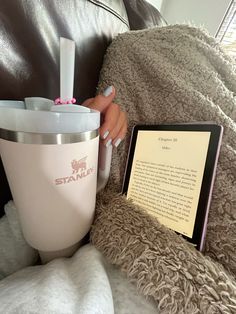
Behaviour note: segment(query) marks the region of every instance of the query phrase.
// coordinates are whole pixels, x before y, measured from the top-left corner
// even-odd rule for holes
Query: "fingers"
[[[105,115],[104,122],[101,128],[100,134],[105,134],[105,140],[103,135],[103,141],[104,145],[108,146],[113,143],[113,146],[117,147],[124,138],[126,134],[127,130],[127,121],[126,114],[122,111],[121,111],[119,106],[116,104],[112,103],[109,107]]]
[[[97,110],[101,112],[102,114],[106,110],[113,100],[115,96],[115,88],[112,86],[108,86],[104,91],[102,95],[98,95],[92,99],[94,100],[90,102],[90,100],[89,99],[89,103],[87,106],[91,109]]]
[[[93,103],[94,99],[95,98],[90,98],[86,100],[80,105],[87,107],[88,107]]]
[[[109,133],[116,127],[120,114],[120,109],[118,105],[112,102],[104,113],[103,118],[103,123],[100,128],[100,133],[103,139],[105,139],[107,138]]]
[[[119,147],[118,146],[125,137],[127,132],[127,118],[125,113],[123,112],[121,112],[122,116],[123,116],[123,120],[120,128],[117,134],[116,135],[115,137],[114,135],[114,140],[112,142],[115,147]]]
[[[115,96],[115,90],[113,86],[108,86],[110,87],[106,88],[102,95],[99,95],[93,98],[87,100],[82,104],[92,109],[100,111],[102,115],[100,131],[100,135],[104,145],[108,146],[112,144],[117,147],[124,138],[126,134],[127,130],[127,118],[125,112],[121,111],[120,106],[112,102]]]

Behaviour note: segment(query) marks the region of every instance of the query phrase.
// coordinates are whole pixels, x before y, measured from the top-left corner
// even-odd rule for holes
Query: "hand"
[[[124,138],[126,134],[127,130],[127,118],[125,112],[121,111],[120,106],[112,102],[115,96],[115,89],[113,86],[109,86],[109,87],[105,89],[104,93],[93,98],[87,99],[82,105],[87,107],[91,109],[94,109],[101,112],[101,119],[100,136],[104,143],[107,147],[112,143],[116,148]]]

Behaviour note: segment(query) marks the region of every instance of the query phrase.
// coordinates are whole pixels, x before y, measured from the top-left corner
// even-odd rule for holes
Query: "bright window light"
[[[216,35],[216,39],[220,42],[222,46],[228,53],[234,57],[236,57],[236,0],[232,0],[230,4],[228,9],[221,24]]]

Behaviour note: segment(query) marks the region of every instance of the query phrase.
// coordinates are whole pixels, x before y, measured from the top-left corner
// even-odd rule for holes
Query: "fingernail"
[[[104,133],[103,138],[104,139],[106,139],[109,134],[109,131],[108,130]]]
[[[103,96],[109,97],[108,96],[112,93],[113,89],[112,86],[107,87],[104,91],[103,94]]]
[[[106,147],[109,147],[111,145],[112,139],[108,139],[110,140],[106,143]]]
[[[116,146],[114,147],[118,147],[122,140],[119,138],[115,143],[114,145]]]

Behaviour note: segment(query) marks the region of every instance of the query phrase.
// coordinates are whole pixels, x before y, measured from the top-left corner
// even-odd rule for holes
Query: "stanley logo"
[[[73,173],[69,176],[59,178],[55,179],[55,185],[59,185],[66,184],[77,181],[86,177],[94,172],[94,168],[92,167],[87,168],[87,160],[86,162],[87,156],[79,160],[75,160],[75,159],[71,162],[72,172]]]

